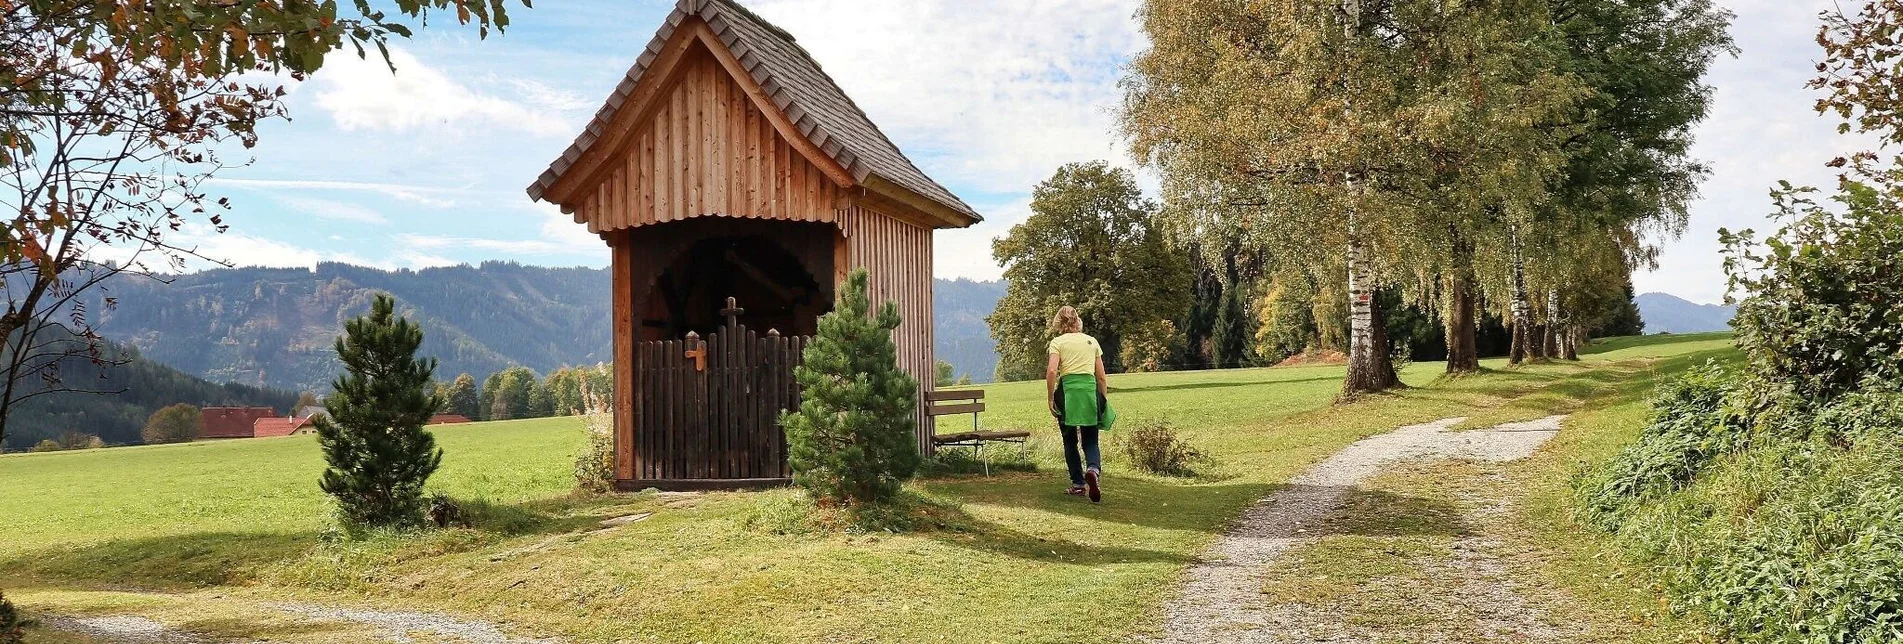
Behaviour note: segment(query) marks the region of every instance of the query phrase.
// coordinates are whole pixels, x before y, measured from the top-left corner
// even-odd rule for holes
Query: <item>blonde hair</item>
[[[1051,327],[1061,333],[1076,333],[1082,331],[1083,323],[1077,311],[1071,306],[1065,305],[1058,309],[1051,322]]]

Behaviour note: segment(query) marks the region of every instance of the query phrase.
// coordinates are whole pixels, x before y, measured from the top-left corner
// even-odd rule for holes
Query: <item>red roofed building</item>
[[[469,418],[456,414],[434,414],[426,424],[431,425],[452,424],[467,423],[472,422]]]
[[[276,412],[271,407],[204,407],[201,411],[199,439],[253,438],[254,424],[258,419],[276,416]]]
[[[275,417],[261,418],[254,421],[253,432],[254,437],[277,437],[312,433],[316,429],[310,417],[299,418],[293,417]]]

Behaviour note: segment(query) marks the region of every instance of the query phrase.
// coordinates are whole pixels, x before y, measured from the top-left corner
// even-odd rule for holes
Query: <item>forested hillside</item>
[[[235,384],[215,384],[143,357],[136,349],[110,344],[103,346],[98,364],[85,356],[79,345],[59,364],[59,380],[64,390],[26,398],[9,418],[3,446],[6,452],[25,449],[43,439],[55,439],[69,431],[95,435],[108,444],[138,443],[141,429],[152,412],[170,404],[266,406],[286,412],[297,399],[297,393]],[[84,342],[69,336],[58,342]],[[37,385],[38,379],[21,384]]]
[[[986,319],[995,309],[1006,288],[1004,281],[974,281],[962,278],[955,280],[935,280],[934,303],[934,340],[937,359],[953,364],[955,373],[970,376],[974,382],[987,382],[992,380],[998,361],[998,354]]]
[[[112,283],[109,289],[92,293],[97,329],[104,336],[136,346],[146,357],[208,379],[297,390],[324,390],[338,371],[332,347],[345,319],[366,311],[373,292],[387,291],[396,298],[403,313],[420,322],[426,334],[422,353],[439,358],[439,374],[488,374],[518,363],[545,373],[565,364],[590,364],[609,359],[608,274],[600,269],[538,267],[487,261],[481,265],[392,271],[333,263],[319,264],[315,270],[291,268],[244,268],[206,271],[182,276],[169,284],[131,278]],[[107,310],[100,298],[113,297],[117,304]]]
[[[101,335],[136,347],[144,356],[202,378],[294,390],[324,391],[338,370],[331,347],[345,320],[366,310],[373,292],[387,291],[396,298],[400,310],[422,324],[426,340],[421,353],[439,358],[438,377],[448,379],[465,372],[480,378],[518,364],[546,374],[562,366],[610,361],[609,276],[605,269],[539,267],[489,261],[481,265],[392,271],[335,263],[322,263],[314,269],[253,267],[205,271],[182,276],[169,284],[126,277],[90,294],[88,305]],[[939,280],[936,299],[939,356],[975,378],[990,378],[996,360],[985,321],[1003,290],[1003,283]]]

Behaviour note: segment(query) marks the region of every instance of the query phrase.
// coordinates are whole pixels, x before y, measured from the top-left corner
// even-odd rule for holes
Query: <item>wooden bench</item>
[[[961,390],[935,391],[927,393],[928,406],[927,414],[932,417],[969,413],[972,418],[972,431],[933,435],[934,444],[940,447],[971,447],[974,457],[978,457],[986,443],[1012,443],[1023,445],[1031,432],[1018,430],[998,431],[980,431],[978,414],[985,410],[983,390]],[[986,469],[988,475],[988,462]]]

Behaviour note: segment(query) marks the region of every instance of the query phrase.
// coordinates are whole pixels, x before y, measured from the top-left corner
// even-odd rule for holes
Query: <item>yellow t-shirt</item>
[[[1067,333],[1050,340],[1047,353],[1059,356],[1058,376],[1077,374],[1095,375],[1095,360],[1102,355],[1102,350],[1095,338],[1083,333]]]

